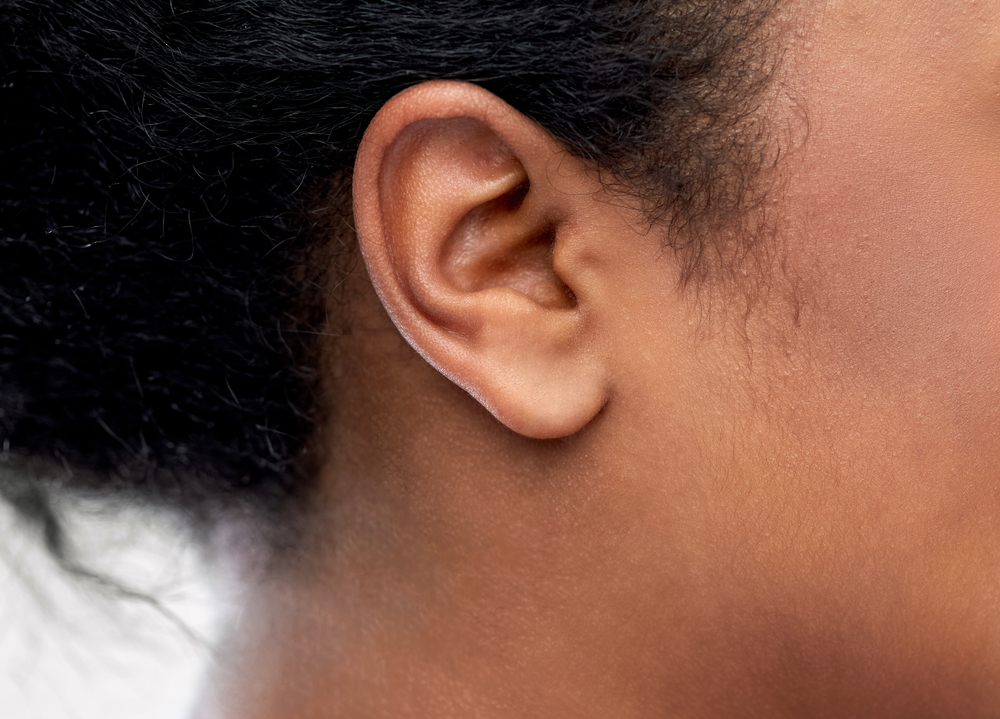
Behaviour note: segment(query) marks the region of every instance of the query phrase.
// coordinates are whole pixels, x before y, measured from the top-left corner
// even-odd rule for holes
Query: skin
[[[325,360],[335,409],[323,434],[331,450],[312,504],[311,531],[298,555],[255,581],[203,716],[272,719],[336,717],[1000,717],[1000,223],[1000,2],[993,0],[870,0],[790,3],[777,19],[786,53],[765,109],[786,151],[765,206],[768,246],[744,279],[683,286],[680,263],[627,200],[604,191],[588,167],[565,153],[545,131],[480,88],[445,81],[404,91],[384,107],[365,134],[354,177],[355,219],[365,266],[350,277],[353,327]],[[528,181],[523,201],[508,193]]]

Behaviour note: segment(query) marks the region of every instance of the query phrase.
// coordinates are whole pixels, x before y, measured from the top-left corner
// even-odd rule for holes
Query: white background
[[[184,625],[184,629],[146,602],[121,598],[92,583],[67,578],[50,559],[37,536],[27,532],[12,510],[0,499],[0,719],[187,719],[203,688],[221,622],[221,607],[198,553],[169,518],[129,509],[79,505],[69,515],[71,534],[85,564],[154,597]]]

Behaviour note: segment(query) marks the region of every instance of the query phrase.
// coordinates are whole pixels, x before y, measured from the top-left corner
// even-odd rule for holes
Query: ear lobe
[[[607,401],[607,376],[586,312],[584,273],[572,273],[574,248],[585,240],[573,219],[579,205],[594,183],[583,171],[577,177],[559,172],[559,188],[552,181],[551,162],[565,154],[549,134],[490,93],[475,86],[456,82],[431,82],[401,93],[381,110],[367,130],[356,160],[354,182],[355,219],[363,256],[379,297],[404,337],[430,363],[470,393],[508,427],[529,437],[550,438],[570,435],[589,423]]]

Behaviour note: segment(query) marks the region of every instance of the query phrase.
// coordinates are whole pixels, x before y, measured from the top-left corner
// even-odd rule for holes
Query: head
[[[362,134],[377,110],[397,93],[425,81],[445,78],[475,83],[529,116],[621,190],[642,200],[651,219],[684,224],[699,216],[734,213],[750,186],[732,182],[758,164],[759,143],[736,138],[731,131],[741,120],[751,135],[761,133],[751,116],[771,61],[758,44],[766,3],[690,3],[665,22],[658,3],[555,3],[527,15],[520,3],[446,3],[386,11],[378,4],[203,3],[76,8],[15,2],[5,3],[5,162],[6,339],[2,423],[10,452],[71,466],[75,483],[106,484],[107,475],[150,498],[197,489],[206,497],[270,497],[279,504],[316,473],[309,440],[332,400],[320,397],[319,355],[350,329],[350,313],[338,288],[360,260],[352,220],[351,175]],[[705,245],[688,252],[692,269]]]
[[[229,694],[277,716],[335,706],[364,715],[366,691],[383,691],[389,714],[515,710],[523,700],[546,715],[996,716],[1000,609],[996,591],[1000,265],[995,229],[998,2],[748,2],[549,3],[544,10],[516,3],[319,7],[235,3],[127,9],[113,15],[11,3],[5,92],[28,108],[8,117],[4,228],[3,425],[10,455],[67,485],[185,508],[210,528],[250,506],[290,548],[256,581],[238,675]],[[320,669],[280,688],[267,684],[293,661]]]

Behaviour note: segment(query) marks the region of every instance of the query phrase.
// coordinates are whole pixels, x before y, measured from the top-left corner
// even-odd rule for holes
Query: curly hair
[[[740,211],[761,164],[765,137],[757,110],[774,58],[764,27],[772,0],[89,0],[0,0],[0,459],[44,467],[0,487],[25,513],[48,522],[38,480],[183,508],[198,517],[233,502],[282,508],[312,476],[308,438],[323,412],[315,380],[316,348],[327,328],[322,299],[331,283],[329,272],[313,262],[318,220],[310,220],[317,188],[348,176],[362,132],[378,108],[401,89],[443,77],[478,83],[542,125],[576,155],[594,163],[606,181],[641,198],[651,218],[681,228]],[[691,269],[703,262],[709,240],[690,232],[682,250]]]

